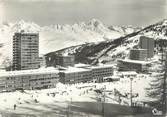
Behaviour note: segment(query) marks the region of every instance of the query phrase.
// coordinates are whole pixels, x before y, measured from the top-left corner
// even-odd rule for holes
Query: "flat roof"
[[[30,75],[35,75],[46,74],[55,73],[59,73],[59,72],[56,68],[50,67],[46,68],[41,68],[37,69],[27,70],[13,71],[3,71],[1,72],[0,70],[0,77],[8,77],[15,76]]]
[[[79,68],[80,67],[88,67],[92,66],[88,64],[78,63],[79,64],[75,64],[74,66]]]
[[[103,65],[91,66],[87,68],[93,69],[104,68],[109,68],[115,66],[112,64],[105,64],[107,65]]]
[[[119,72],[119,75],[136,75],[138,74],[134,71],[126,71],[122,72]]]
[[[148,50],[146,49],[130,49],[133,50]]]
[[[61,72],[68,73],[82,72],[88,71],[92,71],[92,69],[106,68],[110,68],[114,66],[112,65],[103,65],[93,66],[85,64],[76,64],[75,67],[69,67],[64,70],[59,71]]]
[[[16,32],[13,34],[19,34],[23,35],[21,34],[25,35],[29,34],[32,35],[30,34],[34,35],[38,35],[40,33],[36,32],[29,32],[24,30],[20,30],[22,31]]]
[[[80,72],[91,71],[91,69],[85,68],[79,68],[73,67],[69,67],[64,70],[60,70],[60,72],[67,73],[73,73]]]
[[[65,53],[63,54],[55,54],[55,56],[60,57],[76,57],[73,55],[69,55]]]
[[[137,60],[125,59],[119,59],[118,61],[126,62],[139,64],[150,64],[152,62],[148,61],[141,61]]]
[[[16,76],[31,75],[35,75],[46,74],[57,73],[61,72],[68,73],[72,73],[81,72],[92,71],[92,69],[104,68],[113,67],[113,65],[101,65],[97,66],[92,66],[81,68],[77,67],[73,67],[63,68],[63,70],[58,70],[58,68],[50,67],[44,68],[43,66],[43,68],[28,70],[11,71],[0,71],[0,77],[7,77]]]

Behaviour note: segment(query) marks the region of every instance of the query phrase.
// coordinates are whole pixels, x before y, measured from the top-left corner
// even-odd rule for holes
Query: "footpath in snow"
[[[93,83],[66,85],[59,83],[57,84],[56,88],[39,90],[25,90],[24,92],[18,91],[14,92],[10,92],[0,93],[0,104],[1,104],[0,108],[1,112],[9,113],[24,114],[29,114],[36,115],[44,113],[48,113],[57,112],[57,113],[66,112],[68,108],[68,104],[71,102],[100,102],[105,100],[105,103],[109,103],[126,105],[130,105],[130,79],[128,78],[122,78],[120,81],[114,82],[97,83]],[[146,93],[145,89],[150,81],[150,78],[146,75],[139,75],[139,77],[133,79],[132,84],[132,88],[133,88],[132,92],[133,96],[133,101],[137,103],[138,104],[144,100],[144,101],[148,99],[148,97],[146,97]],[[119,93],[120,95],[117,94]]]

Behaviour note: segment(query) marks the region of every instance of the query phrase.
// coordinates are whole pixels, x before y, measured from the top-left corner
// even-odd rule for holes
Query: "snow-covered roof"
[[[76,64],[75,67],[69,67],[64,70],[62,70],[62,72],[67,73],[81,72],[90,71],[93,69],[106,68],[110,68],[114,66],[112,65],[102,65],[94,66],[83,64]],[[60,70],[60,72],[61,72],[61,71]]]
[[[116,75],[112,75],[114,76],[105,77],[102,79],[109,79],[107,78],[116,79],[120,79],[120,77]]]
[[[91,66],[88,68],[92,69],[105,68],[115,67],[114,66],[113,64],[109,64],[107,65],[103,65]]]
[[[150,64],[152,62],[148,61],[143,61],[137,60],[125,59],[124,60],[120,59],[118,61],[126,62],[139,64]]]
[[[146,50],[148,49],[144,49],[138,48],[140,49],[130,49],[133,50]]]
[[[15,76],[30,75],[36,75],[43,74],[58,73],[59,72],[56,68],[50,67],[46,68],[43,68],[30,70],[26,70],[14,71],[4,71],[0,72],[0,77],[8,77]]]
[[[62,70],[63,73],[71,73],[80,72],[91,71],[91,69],[81,68],[72,67],[68,67],[66,70]],[[60,70],[60,72],[61,72],[61,71]]]
[[[31,32],[23,30],[22,30],[19,32],[14,33],[16,34],[29,35],[36,35],[40,33]]]
[[[134,71],[124,71],[126,72],[121,72],[118,74],[125,75],[136,75],[138,74]]]
[[[90,65],[81,63],[77,63],[79,64],[75,64],[75,67],[79,68],[80,67],[90,67]]]
[[[113,64],[103,65],[105,64],[94,66],[92,66],[88,64],[84,64],[80,63],[79,64],[75,64],[75,67],[80,68],[85,68],[92,69],[105,68],[114,67],[114,65]]]

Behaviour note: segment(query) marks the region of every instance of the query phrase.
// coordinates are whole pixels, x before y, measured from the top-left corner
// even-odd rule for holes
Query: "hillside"
[[[167,20],[162,20],[164,21],[161,21],[152,25],[150,25],[138,31],[134,32],[131,33],[123,37],[118,38],[114,40],[111,40],[103,41],[99,43],[89,43],[73,47],[66,48],[61,50],[49,53],[45,56],[50,57],[54,57],[54,54],[58,53],[63,54],[71,54],[75,55],[77,64],[78,63],[87,63],[91,64],[104,63],[109,63],[113,62],[117,59],[120,58],[124,58],[128,57],[129,50],[136,47],[137,46],[139,41],[139,37],[143,35],[148,37],[153,38],[156,40],[156,48],[160,43],[158,42],[162,41],[165,42],[167,38]]]
[[[107,40],[111,40],[124,36],[137,30],[139,30],[137,28],[127,27],[110,26],[110,28],[109,28],[99,21],[100,20],[93,19],[91,21],[85,22],[81,22],[70,25],[67,24],[63,25],[56,24],[49,26],[39,26],[38,24],[31,22],[26,22],[22,20],[15,23],[11,23],[5,22],[1,25],[0,26],[0,65],[4,65],[9,64],[12,58],[12,37],[15,31],[16,32],[20,32],[22,29],[26,32],[39,32],[40,39],[39,40],[39,46],[40,54],[44,54],[55,51],[60,49],[78,45],[87,43],[96,42],[96,43]]]

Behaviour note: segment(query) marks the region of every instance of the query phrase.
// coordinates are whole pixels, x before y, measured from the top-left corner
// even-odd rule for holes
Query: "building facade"
[[[139,60],[143,61],[147,59],[147,51],[148,53],[147,49],[134,49],[130,50],[130,52],[129,59],[134,60]]]
[[[39,59],[38,61],[39,55],[39,34],[37,33],[27,33],[21,32],[19,33],[15,33],[13,37],[13,70],[22,70],[35,69],[39,68]]]
[[[0,74],[0,92],[7,91],[14,91],[18,89],[25,90],[42,89],[51,88],[55,87],[58,82],[61,82],[65,84],[71,84],[80,83],[91,82],[95,81],[98,82],[102,82],[104,78],[109,77],[113,75],[113,66],[105,65],[101,66],[90,66],[79,68],[75,67],[71,67],[60,69],[55,68],[51,67],[45,68],[35,69],[29,70],[9,71],[1,71]]]
[[[72,84],[79,83],[83,82],[84,83],[92,80],[93,79],[92,74],[90,69],[76,68],[69,68],[66,70],[60,71],[59,75],[60,77],[60,82],[64,83],[65,84]]]
[[[75,57],[72,55],[66,55],[66,56],[59,54],[54,55],[56,54],[52,55],[50,55],[46,57],[46,62],[47,66],[56,66],[54,67],[59,66],[66,67],[70,66],[74,66],[75,62]]]
[[[105,65],[101,66],[86,66],[80,67],[76,68],[78,67],[73,68],[75,67],[68,68],[65,70],[63,70],[59,73],[60,77],[60,81],[65,84],[72,84],[77,83],[94,81],[98,82],[102,82],[105,77],[108,77],[113,75],[113,66],[108,65]]]
[[[46,67],[46,61],[45,56],[41,56],[43,57],[39,57],[39,59],[38,59],[40,67]]]
[[[70,55],[66,56],[60,56],[62,55],[58,56],[57,57],[55,63],[57,65],[59,65],[65,67],[70,66],[74,66],[74,60],[75,62],[74,56]]]
[[[52,68],[52,69],[44,68],[46,69],[34,70],[27,70],[15,71],[1,72],[0,75],[0,92],[5,91],[14,91],[18,89],[25,90],[41,89],[52,88],[56,86],[56,85],[59,80],[58,70]]]
[[[118,60],[117,62],[117,66],[119,71],[130,71],[143,72],[147,72],[150,64],[151,63],[143,61],[131,60]]]
[[[89,68],[92,70],[92,75],[93,79],[94,79],[98,82],[103,82],[103,79],[106,77],[112,76],[113,74],[113,66],[107,65],[103,65],[105,66],[93,66]]]
[[[140,39],[139,43],[139,47],[142,49],[147,49],[147,56],[148,58],[152,58],[154,55],[154,39],[143,36],[141,36]]]

